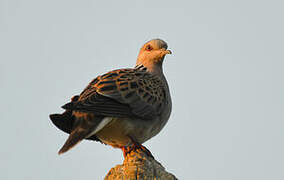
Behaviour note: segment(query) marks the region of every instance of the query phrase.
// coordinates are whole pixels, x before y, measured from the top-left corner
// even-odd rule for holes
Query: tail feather
[[[62,148],[60,149],[58,153],[59,155],[66,152],[76,145],[77,144],[82,140],[88,135],[87,132],[79,128],[77,129],[72,131],[72,132],[69,136]]]
[[[77,144],[82,140],[86,138],[97,140],[96,136],[92,134],[103,119],[103,117],[99,116],[95,116],[92,114],[88,113],[76,112],[75,117],[76,115],[76,120],[75,120],[70,134],[68,138],[63,146],[59,151],[58,153],[61,154],[67,151],[73,147]]]
[[[72,116],[72,112],[70,111],[66,111],[62,114],[52,114],[50,115],[50,119],[51,119],[53,124],[58,128],[63,131],[69,134],[70,134],[72,127],[73,127],[74,119]]]

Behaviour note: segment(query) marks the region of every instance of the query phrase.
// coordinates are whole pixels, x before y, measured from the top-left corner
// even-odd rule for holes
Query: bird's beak
[[[166,49],[165,54],[172,54],[172,51],[171,50],[167,50]]]
[[[173,53],[169,50],[164,49],[162,50],[163,54],[163,55],[170,54],[171,54]]]

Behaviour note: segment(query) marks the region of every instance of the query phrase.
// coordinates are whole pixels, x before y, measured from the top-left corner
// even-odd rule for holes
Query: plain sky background
[[[139,49],[147,41],[153,38],[163,38],[167,43],[174,54],[165,58],[164,71],[169,83],[173,102],[173,110],[170,120],[160,134],[145,143],[157,160],[180,179],[195,180],[284,180],[284,174],[284,52],[284,1],[242,0],[202,0],[186,1],[162,0],[140,1],[52,0],[45,1],[33,0],[0,0],[0,90],[1,94],[0,109],[1,128],[0,169],[0,179],[59,180],[102,179],[110,169],[123,161],[121,150],[86,140],[64,155],[58,157],[57,152],[67,138],[66,134],[55,128],[48,118],[48,114],[62,112],[60,106],[69,101],[70,97],[81,92],[89,82],[98,75],[114,69],[134,66]]]

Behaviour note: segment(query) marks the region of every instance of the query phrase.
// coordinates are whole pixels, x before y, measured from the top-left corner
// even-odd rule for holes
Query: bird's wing
[[[165,104],[165,100],[166,96],[165,91],[165,84],[160,78],[147,72],[145,69],[138,68],[134,69],[121,69],[110,72],[98,77],[91,82],[80,95],[79,99],[78,101],[69,103],[63,106],[64,109],[76,110],[84,112],[90,112],[99,115],[114,117],[138,117],[144,119],[151,119],[160,114]]]

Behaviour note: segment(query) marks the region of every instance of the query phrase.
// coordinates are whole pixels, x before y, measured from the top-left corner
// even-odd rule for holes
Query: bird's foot
[[[137,153],[137,150],[140,150],[150,157],[154,159],[155,159],[152,154],[146,147],[141,144],[134,142],[133,145],[130,146],[122,147],[122,151],[123,151],[124,158],[132,151],[136,151]]]

